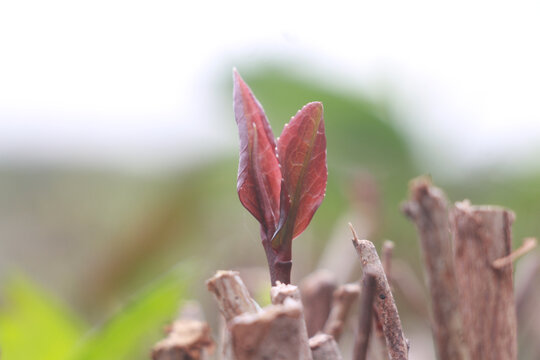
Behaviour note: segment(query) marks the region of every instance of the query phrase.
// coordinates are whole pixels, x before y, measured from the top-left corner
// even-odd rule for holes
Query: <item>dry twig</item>
[[[213,352],[214,344],[210,334],[210,328],[205,322],[201,321],[203,316],[201,308],[199,304],[194,302],[189,302],[183,308],[181,314],[180,319],[175,321],[168,331],[168,336],[156,344],[152,350],[152,360],[204,360],[208,359],[208,355]]]
[[[213,277],[207,280],[206,284],[209,291],[213,293],[222,314],[227,322],[235,317],[244,313],[254,313],[258,311],[259,307],[251,297],[248,291],[237,272],[233,271],[226,271],[220,270]]]
[[[332,273],[326,270],[317,270],[303,279],[299,286],[304,309],[304,313],[308,335],[310,337],[322,330],[328,318],[331,309],[332,297],[337,285],[335,277]]]
[[[333,337],[330,335],[322,333],[319,333],[309,339],[309,345],[312,352],[313,360],[343,360],[337,344]]]
[[[403,333],[396,305],[380,260],[373,243],[367,240],[358,240],[355,236],[353,243],[361,261],[362,267],[364,272],[370,272],[374,274],[376,278],[376,289],[375,312],[380,319],[385,337],[390,359],[408,359],[408,349],[407,342]]]
[[[515,214],[502,208],[487,206],[471,206],[468,200],[455,205],[452,214],[452,224],[454,235],[455,268],[459,294],[459,303],[462,316],[464,336],[469,348],[472,359],[499,359],[512,360],[517,358],[517,335],[516,312],[513,292],[512,263],[498,270],[492,266],[494,260],[508,256],[511,251],[511,226]]]
[[[245,313],[234,318],[230,323],[234,353],[238,360],[265,360],[269,359],[284,360],[294,359],[303,360],[312,360],[311,352],[305,336],[305,324],[303,320],[301,302],[286,297],[283,304],[268,306],[258,313]]]
[[[344,329],[347,318],[352,305],[357,298],[360,292],[360,287],[356,282],[339,286],[334,292],[331,310],[324,328],[323,332],[332,336],[338,342]]]
[[[512,252],[507,256],[497,259],[493,261],[492,266],[496,269],[500,269],[510,264],[533,249],[537,246],[537,238],[526,238],[521,246],[517,249]]]
[[[289,284],[283,284],[278,281],[275,286],[272,287],[270,292],[272,304],[277,305],[284,305],[288,299],[296,301],[300,303],[300,316],[298,328],[298,338],[299,342],[297,345],[301,354],[302,358],[311,358],[311,352],[309,347],[307,330],[304,315],[304,310],[302,306],[300,292],[297,286]]]
[[[456,360],[469,358],[465,344],[461,338],[462,330],[462,325],[459,311],[457,285],[453,264],[452,246],[450,232],[447,199],[442,190],[433,186],[426,177],[420,177],[410,182],[410,200],[402,206],[402,211],[415,223],[418,233],[423,257],[426,280],[431,296],[431,325],[438,355],[441,360]]]
[[[395,245],[393,241],[387,240],[383,243],[381,254],[381,261],[388,281],[391,288],[392,288],[393,279],[393,275],[391,270],[392,268],[392,263],[393,253]]]
[[[362,291],[360,302],[360,306],[359,325],[355,340],[354,350],[354,354],[353,358],[356,360],[365,360],[366,358],[373,317],[373,303],[375,292],[376,283],[375,274],[368,272],[364,272]]]
[[[221,330],[220,354],[223,360],[227,360],[234,359],[230,333],[226,325],[236,316],[246,313],[255,313],[259,311],[260,307],[251,297],[238,272],[232,271],[218,271],[215,275],[206,282],[208,290],[213,293],[221,313],[224,319],[224,323]]]

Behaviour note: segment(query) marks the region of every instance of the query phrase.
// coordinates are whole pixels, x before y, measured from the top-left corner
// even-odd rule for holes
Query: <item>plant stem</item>
[[[266,306],[260,313],[245,313],[234,318],[230,323],[234,352],[238,360],[265,360],[269,359],[284,360],[292,359],[303,360],[312,360],[311,352],[305,336],[305,324],[303,320],[301,302],[287,297],[283,304]]]
[[[328,334],[334,337],[335,341],[339,341],[345,325],[349,311],[353,303],[358,297],[360,293],[360,287],[358,283],[343,284],[334,292],[331,310],[324,328],[323,332]]]
[[[410,200],[402,206],[402,210],[409,219],[415,223],[418,234],[423,257],[426,281],[431,295],[431,325],[438,355],[441,360],[459,360],[468,358],[468,350],[462,338],[462,324],[459,310],[456,277],[454,270],[453,257],[447,201],[443,191],[431,185],[430,181],[425,177],[420,177],[410,182]]]
[[[276,285],[278,281],[284,284],[290,284],[291,273],[292,267],[292,259],[291,248],[286,251],[282,251],[278,252],[272,248],[270,241],[263,240],[263,246],[265,250],[267,258],[272,286]]]
[[[382,325],[382,329],[385,336],[390,359],[395,360],[406,360],[408,357],[408,347],[406,339],[403,333],[401,323],[395,302],[388,283],[384,270],[373,243],[367,240],[359,240],[355,237],[353,244],[360,258],[362,266],[364,272],[372,272],[376,278],[376,298],[374,303],[375,309],[375,313],[380,320]]]
[[[336,342],[332,336],[327,334],[319,333],[309,339],[309,345],[312,352],[313,360],[342,360],[342,357]]]
[[[372,324],[373,303],[375,292],[376,283],[375,274],[368,272],[364,272],[363,279],[363,283],[360,302],[359,327],[355,339],[353,360],[365,360],[367,355],[367,351],[369,340]]]
[[[457,203],[452,213],[452,225],[454,236],[454,260],[459,296],[459,303],[462,316],[464,336],[469,348],[472,359],[498,359],[513,360],[517,359],[517,323],[513,289],[512,262],[499,269],[492,266],[494,260],[503,258],[511,253],[511,225],[514,219],[514,214],[506,209],[490,206],[471,206],[468,201]]]
[[[272,287],[270,292],[272,304],[277,305],[284,305],[288,301],[293,300],[300,303],[300,315],[298,333],[298,345],[301,358],[310,359],[312,357],[308,342],[308,335],[301,298],[300,292],[297,286],[289,284],[283,284],[278,282],[275,286]]]
[[[299,286],[302,296],[302,300],[304,308],[304,312],[308,334],[309,337],[313,336],[318,332],[322,330],[328,318],[331,308],[333,294],[337,286],[336,280],[332,273],[326,270],[321,269],[312,273],[303,279]]]

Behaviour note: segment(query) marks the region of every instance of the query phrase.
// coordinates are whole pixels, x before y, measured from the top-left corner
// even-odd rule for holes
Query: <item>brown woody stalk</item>
[[[471,359],[496,359],[515,360],[517,356],[517,329],[512,276],[512,262],[500,269],[496,269],[492,265],[494,260],[508,256],[511,252],[511,225],[514,219],[514,213],[502,208],[487,206],[471,206],[468,200],[455,205],[451,219],[454,235],[454,261],[459,294],[459,303],[462,316],[464,337],[469,346]]]
[[[426,177],[420,177],[410,182],[410,200],[402,206],[404,214],[415,223],[418,233],[423,257],[426,280],[431,296],[431,325],[439,360],[459,360],[468,358],[467,347],[461,338],[462,330],[462,325],[459,311],[457,285],[454,269],[447,200],[442,190],[433,186]]]
[[[520,262],[520,265],[516,271],[515,292],[515,299],[518,321],[518,326],[521,327],[525,322],[529,307],[535,305],[534,300],[534,293],[537,289],[538,285],[538,279],[540,272],[540,254],[534,254]]]
[[[356,334],[353,359],[358,360],[365,360],[366,358],[373,317],[373,303],[375,292],[376,283],[375,274],[368,272],[364,272],[363,279],[362,293],[361,295],[358,333]]]
[[[283,284],[278,281],[276,285],[272,287],[270,292],[272,304],[277,305],[284,305],[287,300],[293,300],[300,303],[300,317],[298,327],[298,342],[296,346],[298,347],[301,358],[306,359],[311,359],[311,353],[308,341],[308,336],[304,314],[304,310],[302,306],[300,292],[297,286],[289,284]]]
[[[373,243],[367,240],[359,240],[354,237],[353,242],[360,259],[364,273],[374,273],[376,280],[376,298],[374,302],[375,306],[375,312],[381,322],[387,345],[389,358],[393,360],[398,359],[402,360],[408,358],[408,349],[407,342],[403,333],[396,305],[380,260]]]
[[[238,272],[234,271],[226,271],[220,270],[211,278],[206,283],[208,290],[213,293],[221,313],[227,322],[231,320],[236,316],[246,313],[255,313],[258,311],[259,307],[251,297],[246,287],[240,277]]]
[[[393,253],[395,245],[393,241],[385,240],[382,247],[381,258],[382,265],[388,281],[392,289],[393,275],[391,270],[392,268],[392,261]]]
[[[308,336],[312,336],[322,330],[328,318],[331,308],[333,294],[337,287],[337,283],[334,275],[330,272],[326,270],[317,270],[303,279],[299,286],[303,304]]]
[[[214,343],[210,335],[211,331],[208,325],[202,321],[202,311],[198,303],[187,303],[183,308],[182,313],[179,319],[175,321],[168,331],[168,336],[164,339],[160,341],[152,348],[152,360],[174,360],[178,359],[189,360],[206,360],[214,348]]]
[[[333,337],[330,335],[322,333],[317,334],[309,339],[309,344],[312,352],[313,360],[343,360],[337,344]]]
[[[352,305],[360,293],[360,287],[356,282],[339,286],[334,292],[331,310],[324,328],[323,332],[332,336],[337,341],[339,341],[344,328],[350,310]]]
[[[235,317],[245,313],[257,313],[260,309],[257,303],[251,297],[247,288],[240,277],[238,272],[232,271],[222,271],[217,272],[213,277],[207,280],[206,284],[209,291],[213,293],[224,320],[221,331],[220,354],[223,360],[234,359],[233,351],[231,341],[231,334],[226,325]]]
[[[379,359],[387,359],[388,350],[386,344],[385,336],[383,332],[381,320],[376,313],[373,312],[372,321],[373,334],[371,337],[370,346],[371,344],[370,352]],[[392,261],[394,246],[394,242],[387,240],[383,242],[381,253],[381,262],[389,285],[391,290],[394,290],[393,286],[394,282],[394,275],[392,272]]]
[[[235,317],[230,324],[234,354],[238,360],[266,360],[270,359],[283,360],[295,359],[302,360],[312,360],[311,352],[305,336],[305,324],[303,320],[301,301],[285,298],[283,304],[273,305],[267,307],[257,314],[247,313]],[[304,350],[307,345],[307,352]]]

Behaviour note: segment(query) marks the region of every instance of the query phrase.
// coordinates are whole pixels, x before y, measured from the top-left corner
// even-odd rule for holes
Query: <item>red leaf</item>
[[[279,218],[281,175],[276,154],[276,143],[270,126],[263,109],[247,85],[234,69],[234,110],[240,138],[240,152],[237,187],[238,194],[241,202],[244,206],[259,222],[263,228],[267,238],[271,238],[277,228]]]
[[[321,102],[312,102],[303,107],[291,120],[285,127],[278,141],[278,157],[283,178],[281,213],[279,229],[272,241],[272,248],[277,249],[284,245],[289,243],[296,237],[305,230],[325,196],[327,179],[326,148],[326,140],[324,131],[323,108]]]

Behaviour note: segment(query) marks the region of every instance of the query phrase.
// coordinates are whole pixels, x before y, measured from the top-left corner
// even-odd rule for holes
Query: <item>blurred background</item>
[[[148,349],[181,300],[198,299],[215,325],[215,307],[203,283],[216,269],[239,269],[244,278],[260,278],[262,303],[269,283],[256,221],[241,207],[236,194],[238,140],[232,107],[232,66],[238,69],[264,107],[276,136],[294,113],[310,100],[324,102],[329,172],[327,196],[307,231],[294,242],[293,282],[322,266],[338,271],[334,254],[351,252],[347,222],[353,222],[360,234],[380,245],[385,238],[396,242],[395,257],[403,261],[424,292],[416,232],[400,211],[410,178],[428,173],[453,202],[467,198],[477,204],[496,204],[512,208],[518,216],[512,231],[516,248],[524,237],[540,235],[540,47],[540,5],[534,1],[490,2],[455,1],[444,5],[423,0],[315,3],[311,1],[261,3],[249,1],[183,3],[176,1],[7,1],[0,2],[0,346],[7,359],[29,359],[33,350],[43,359],[67,359],[76,348],[102,340],[119,353],[85,355],[78,358],[147,358]],[[398,293],[398,305],[416,358],[433,357],[429,326],[421,305]],[[529,340],[540,337],[538,309],[531,310],[520,325],[520,347],[522,359],[539,358],[538,344]],[[144,330],[118,341],[113,327],[154,326],[148,315],[157,308],[157,330],[140,340]],[[23,346],[32,327],[37,334],[49,333],[49,341],[32,349]],[[341,282],[355,280],[360,274],[351,257],[351,268],[339,274]],[[522,259],[523,264],[538,264],[538,250]],[[163,280],[172,268],[183,280]],[[129,314],[119,325],[113,322],[122,314]],[[120,311],[129,300],[137,304]],[[164,293],[152,301],[157,288]]]

